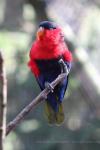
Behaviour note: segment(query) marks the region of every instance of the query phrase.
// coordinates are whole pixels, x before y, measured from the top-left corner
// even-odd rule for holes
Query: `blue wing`
[[[54,110],[57,111],[58,107],[58,101],[60,104],[63,100],[65,93],[66,90],[68,85],[68,77],[67,77],[61,82],[63,83],[58,84],[55,88],[53,93],[49,93],[47,99]],[[49,82],[50,83],[54,80],[55,80],[58,75],[57,73],[57,75],[53,74],[55,75],[47,74],[46,75],[46,79],[45,77],[42,73],[37,79],[37,81],[42,91],[45,87],[45,82]]]
[[[68,75],[61,83],[56,86],[53,93],[49,93],[47,97],[47,99],[45,103],[45,110],[47,118],[49,123],[53,123],[60,124],[64,121],[64,116],[62,102],[64,98],[65,92],[67,88],[68,84]],[[38,64],[41,74],[38,76],[37,81],[42,91],[45,87],[45,82],[49,82],[50,83],[57,78],[57,76],[61,73],[61,69],[59,63],[58,65],[57,61],[51,61],[53,62],[49,61],[50,62],[46,61],[41,61],[39,60],[37,64]],[[66,62],[66,64],[68,68],[69,69],[70,69],[70,65]]]

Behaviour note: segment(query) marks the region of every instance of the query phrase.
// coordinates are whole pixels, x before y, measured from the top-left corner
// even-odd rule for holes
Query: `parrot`
[[[29,60],[28,65],[36,79],[37,83],[38,83],[41,90],[44,90],[47,86],[50,90],[50,93],[48,94],[44,104],[45,115],[47,119],[49,124],[61,125],[64,121],[65,116],[64,115],[63,102],[64,96],[68,86],[69,74],[71,69],[72,59],[72,54],[70,50],[68,48],[66,43],[65,42],[64,38],[64,34],[60,26],[54,22],[52,21],[41,21],[39,25],[37,30],[36,37],[35,41],[32,44],[32,46],[29,53]],[[54,88],[52,87],[50,83],[55,80],[58,76],[59,74],[67,72],[66,78]]]

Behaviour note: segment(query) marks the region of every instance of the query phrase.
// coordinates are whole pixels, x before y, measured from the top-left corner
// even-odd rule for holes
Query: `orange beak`
[[[37,39],[41,40],[40,39],[44,36],[44,28],[42,27],[40,27],[37,32]]]

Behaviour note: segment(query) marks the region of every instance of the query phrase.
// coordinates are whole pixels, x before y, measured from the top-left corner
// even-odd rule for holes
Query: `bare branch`
[[[28,105],[17,115],[15,119],[8,124],[6,130],[6,135],[7,135],[15,128],[17,124],[19,124],[26,115],[33,109],[35,109],[33,108],[42,102],[42,101],[46,99],[47,96],[50,92],[50,90],[46,88],[36,97],[36,98],[32,100],[32,102]],[[59,75],[51,84],[51,85],[53,88],[57,85],[66,77],[66,73],[63,73]]]
[[[7,96],[7,84],[5,74],[4,68],[3,61],[1,53],[0,54],[0,150],[3,150],[3,141],[5,137],[6,127],[6,110]]]

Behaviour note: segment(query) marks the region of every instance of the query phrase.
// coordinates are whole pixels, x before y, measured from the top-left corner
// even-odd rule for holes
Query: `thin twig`
[[[6,131],[6,135],[7,135],[15,128],[17,124],[19,124],[26,115],[33,109],[35,109],[33,108],[42,102],[42,101],[46,99],[47,96],[50,92],[51,91],[47,88],[45,88],[36,98],[32,100],[32,102],[28,105],[17,115],[15,119],[10,122],[7,126]],[[57,85],[66,77],[66,73],[63,73],[59,75],[51,84],[51,85],[53,88]]]

